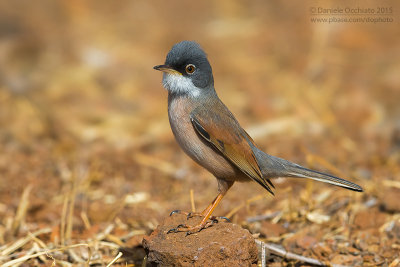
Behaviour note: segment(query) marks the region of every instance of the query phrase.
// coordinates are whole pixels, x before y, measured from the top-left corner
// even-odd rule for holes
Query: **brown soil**
[[[162,63],[172,44],[183,39],[198,40],[207,52],[213,68],[216,88],[220,97],[263,150],[306,166],[346,178],[362,186],[366,192],[358,193],[315,182],[298,179],[277,179],[274,197],[254,183],[236,183],[213,214],[231,218],[232,226],[247,229],[259,240],[280,246],[288,252],[325,262],[345,265],[398,266],[400,256],[400,105],[400,50],[399,3],[393,0],[393,23],[311,23],[309,10],[316,2],[279,2],[191,1],[48,1],[1,1],[0,7],[0,263],[9,266],[91,265],[104,266],[111,263],[122,266],[140,265],[145,257],[142,241],[164,221],[172,210],[203,210],[217,194],[217,180],[183,154],[170,131],[166,110],[167,94],[161,85],[161,74],[151,68]],[[266,260],[273,266],[297,264],[295,260],[268,253]],[[213,234],[221,225],[204,230],[201,234]]]

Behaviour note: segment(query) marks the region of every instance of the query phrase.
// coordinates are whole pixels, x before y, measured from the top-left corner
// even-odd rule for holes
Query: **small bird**
[[[176,140],[187,155],[215,176],[218,183],[218,195],[210,205],[200,214],[203,218],[199,224],[194,226],[180,225],[168,232],[185,232],[189,234],[196,233],[213,224],[215,217],[211,217],[214,210],[235,181],[243,182],[252,180],[258,183],[272,194],[274,186],[271,181],[272,178],[283,177],[290,177],[307,178],[331,184],[352,190],[362,192],[362,188],[358,185],[332,175],[308,169],[292,162],[267,154],[260,150],[250,136],[240,125],[234,116],[219,98],[215,90],[212,69],[206,54],[197,42],[189,41],[183,41],[174,45],[167,55],[165,64],[155,66],[154,69],[163,72],[163,85],[168,92],[168,114],[171,128]]]

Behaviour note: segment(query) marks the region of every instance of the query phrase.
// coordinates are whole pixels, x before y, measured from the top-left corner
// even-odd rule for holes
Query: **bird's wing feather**
[[[191,121],[197,133],[219,151],[245,174],[268,190],[272,194],[274,193],[268,183],[273,186],[269,180],[263,178],[259,165],[252,149],[252,146],[255,146],[254,142],[250,137],[240,126],[230,111],[219,101],[218,105],[214,105],[212,109],[203,108],[194,110],[190,116]]]

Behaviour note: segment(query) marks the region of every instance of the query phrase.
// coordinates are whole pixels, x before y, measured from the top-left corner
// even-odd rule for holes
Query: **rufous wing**
[[[273,186],[269,180],[263,179],[262,174],[250,144],[255,145],[253,141],[247,133],[243,130],[230,112],[225,107],[218,112],[214,112],[209,109],[196,110],[190,114],[190,118],[193,125],[198,134],[213,146],[238,168],[244,173],[262,186],[272,194],[274,193],[268,183]]]

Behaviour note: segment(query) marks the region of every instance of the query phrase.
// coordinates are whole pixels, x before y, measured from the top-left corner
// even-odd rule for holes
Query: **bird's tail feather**
[[[291,177],[306,178],[316,180],[359,192],[363,191],[362,187],[356,184],[341,178],[328,174],[317,171],[311,170],[281,158],[275,157],[267,154],[255,147],[253,147],[253,151],[257,159],[260,168],[263,175],[264,179],[267,179],[279,177]]]
[[[361,192],[363,191],[362,187],[356,184],[341,178],[328,174],[317,171],[311,170],[303,167],[299,165],[294,165],[289,167],[287,171],[287,176],[292,177],[307,178],[327,183],[342,187],[348,189],[356,191]]]

